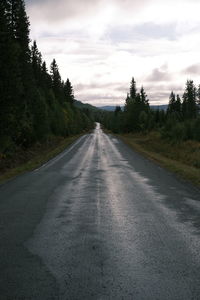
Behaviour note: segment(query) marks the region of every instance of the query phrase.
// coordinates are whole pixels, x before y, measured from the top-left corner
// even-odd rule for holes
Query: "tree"
[[[71,104],[72,105],[74,101],[74,95],[73,88],[70,81],[69,80],[68,78],[64,85],[64,89],[65,101]]]
[[[179,114],[181,114],[181,107],[182,103],[181,105],[181,99],[179,95],[177,93],[176,102],[176,112]]]
[[[197,94],[197,108],[199,112],[200,110],[200,85],[198,85]]]
[[[141,110],[148,112],[149,110],[149,101],[143,86],[142,85],[140,92],[141,108]]]
[[[197,115],[197,104],[196,106],[197,98],[197,93],[196,88],[192,80],[187,80],[186,85],[185,91],[183,95],[183,102],[182,107],[183,117],[186,119],[191,119],[196,117]]]
[[[32,46],[31,47],[31,59],[32,67],[35,79],[38,81],[38,85],[40,83],[42,70],[42,56],[38,49],[36,41],[34,41]],[[46,70],[45,71],[46,73]]]
[[[115,109],[114,113],[116,114],[114,115],[118,115],[118,113],[122,112],[121,107],[120,106],[116,106]]]
[[[167,114],[171,114],[172,113],[175,111],[176,103],[176,97],[174,93],[172,92],[174,91],[172,91],[169,98],[169,102],[167,110]]]
[[[130,88],[130,97],[127,93],[127,97],[125,102],[124,117],[124,124],[127,132],[128,131],[137,131],[141,129],[140,122],[140,117],[139,117],[141,112],[145,112],[147,114],[149,111],[149,105],[147,96],[143,87],[141,87],[140,92],[141,93],[137,93],[136,83],[134,79],[135,78],[132,78]]]
[[[54,90],[57,91],[55,90],[60,89],[61,85],[61,77],[60,75],[58,66],[55,59],[54,58],[50,66],[50,72],[52,80],[52,85]]]
[[[28,147],[38,140],[43,141],[47,136],[54,135],[64,136],[75,132],[79,132],[91,125],[89,118],[82,112],[77,109],[72,108],[70,104],[73,103],[74,97],[72,85],[68,79],[65,86],[66,94],[64,88],[64,83],[61,78],[55,58],[51,65],[51,72],[49,75],[45,62],[42,62],[42,57],[35,40],[30,50],[29,45],[29,21],[26,13],[24,0],[2,0],[0,3],[0,152],[13,151],[18,147]]]
[[[180,120],[181,118],[181,100],[178,94],[177,96],[172,92],[174,91],[172,91],[169,98],[169,102],[167,110],[167,115],[168,117],[172,117],[177,120]]]
[[[145,92],[144,87],[142,86],[140,91],[141,99],[142,103],[147,104],[145,105],[149,104],[148,101],[147,96]]]
[[[1,1],[0,4],[0,71],[0,108],[0,138],[6,136],[10,138],[13,143],[17,140],[20,133],[20,129],[18,120],[18,116],[20,113],[21,105],[21,98],[23,97],[24,89],[23,83],[21,75],[20,58],[20,49],[18,45],[11,35],[10,26],[8,15],[8,9],[9,7],[7,1]]]
[[[62,86],[61,77],[60,75],[58,66],[55,59],[54,58],[50,66],[50,71],[52,82],[52,87],[54,92],[56,96],[60,101],[61,102],[62,102],[61,95],[62,91],[61,93]]]
[[[133,76],[132,78],[130,88],[130,98],[134,100],[136,97],[137,90],[136,85],[136,83]]]

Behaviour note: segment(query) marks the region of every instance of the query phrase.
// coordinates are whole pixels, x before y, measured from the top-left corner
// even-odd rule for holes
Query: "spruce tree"
[[[147,112],[149,109],[149,101],[146,93],[143,86],[142,85],[140,92],[141,108],[143,110]]]
[[[169,98],[169,102],[167,110],[167,114],[173,114],[171,113],[175,112],[176,102],[176,97],[173,91],[172,91]]]
[[[13,39],[10,29],[10,22],[8,16],[8,9],[9,7],[6,1],[0,3],[0,71],[1,69],[0,76],[0,126],[1,136],[7,136],[12,142],[16,142],[20,133],[20,125],[18,121],[18,116],[20,112],[21,107],[20,106],[21,98],[24,92],[22,79],[21,76],[20,59],[19,61],[20,54],[20,50],[17,44]],[[3,145],[3,143],[1,140],[0,144]]]
[[[61,104],[62,104],[64,99],[63,98],[63,88],[61,78],[59,71],[59,69],[55,59],[54,58],[50,66],[50,71],[52,82],[52,86],[54,93],[56,97],[60,103]]]
[[[9,24],[9,28],[11,32],[11,34],[14,40],[19,44],[21,51],[21,62],[29,62],[30,57],[29,42],[30,41],[29,36],[29,25],[30,25],[25,9],[25,5],[24,0],[7,0],[7,16]]]
[[[135,79],[134,81],[134,77],[132,77],[130,88],[130,98],[134,100],[135,100],[137,91]]]
[[[183,95],[183,102],[182,106],[183,116],[185,119],[191,119],[196,117],[197,115],[197,104],[196,106],[197,98],[197,93],[196,88],[192,80],[187,80],[186,85],[185,91]]]
[[[38,49],[36,41],[34,41],[32,46],[31,47],[31,61],[33,72],[33,74],[38,86],[42,85],[41,84],[42,76],[42,56]]]
[[[73,88],[70,81],[69,80],[68,78],[64,85],[64,91],[65,97],[65,101],[71,104],[72,105],[74,101],[74,95]]]

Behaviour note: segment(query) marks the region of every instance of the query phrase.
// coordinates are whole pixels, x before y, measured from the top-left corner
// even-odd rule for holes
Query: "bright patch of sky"
[[[58,64],[61,75],[64,80],[69,78],[74,88],[76,99],[99,106],[108,105],[123,105],[132,77],[137,81],[138,90],[143,85],[148,95],[151,104],[167,104],[171,89],[176,93],[182,94],[187,79],[193,79],[196,84],[200,84],[200,20],[199,16],[200,6],[200,0],[73,0],[34,0],[26,0],[27,11],[31,21],[31,40],[36,39],[39,49],[49,66],[54,57]]]

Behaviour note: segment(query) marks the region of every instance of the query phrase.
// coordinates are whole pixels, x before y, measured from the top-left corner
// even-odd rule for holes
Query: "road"
[[[139,300],[152,299],[181,300],[200,299],[200,191],[189,184],[178,180],[175,176],[134,151],[113,136],[104,134],[97,123],[95,131],[82,137],[58,156],[38,169],[17,177],[0,187],[0,299],[43,299],[130,299]]]

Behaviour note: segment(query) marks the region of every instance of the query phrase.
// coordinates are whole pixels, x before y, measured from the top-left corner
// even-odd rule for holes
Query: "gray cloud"
[[[124,84],[123,86],[121,83],[115,82],[116,83],[110,82],[103,83],[97,82],[91,82],[90,84],[86,84],[80,83],[75,84],[74,87],[75,90],[80,92],[85,91],[97,89],[105,90],[109,90],[111,93],[114,92],[119,92],[125,95],[128,89],[128,87]]]
[[[163,65],[165,66],[160,67],[162,68],[157,68],[153,69],[152,73],[146,78],[146,81],[155,82],[163,81],[167,80],[171,80],[172,79],[172,75],[169,74],[167,70],[167,66]]]
[[[153,85],[149,84],[145,85],[145,90],[146,90],[150,100],[151,104],[167,104],[169,100],[169,98],[171,91],[173,91],[181,96],[183,92],[183,86],[182,86],[178,84],[165,83],[161,84]]]
[[[105,0],[73,0],[75,1],[67,0],[34,0],[36,1],[30,0],[25,0],[27,5],[28,10],[29,10],[35,19],[40,16],[41,16],[51,22],[60,21],[64,19],[71,18],[78,16],[84,17],[93,14],[98,11],[101,7],[104,7],[109,4],[112,4],[119,7],[122,10],[127,10],[133,9],[133,14],[139,9],[143,7],[147,3],[151,2],[153,0],[110,0],[109,2]]]
[[[197,75],[195,74],[200,74],[200,63],[199,63],[192,65],[183,70],[182,73],[185,74],[185,73],[188,74],[192,74]]]
[[[137,39],[156,39],[165,38],[169,40],[176,40],[177,36],[176,29],[176,24],[158,24],[160,25],[150,22],[146,23],[145,23],[138,25],[123,26],[110,28],[109,29],[106,33],[106,37],[107,36],[114,42],[125,42]]]
[[[65,19],[73,18],[80,15],[90,15],[92,11],[96,8],[97,9],[101,1],[99,0],[94,1],[92,0],[78,0],[74,1],[68,0],[56,0],[58,1],[50,0],[36,0],[34,1],[30,0],[26,0],[27,4],[28,11],[31,13],[33,19],[37,19],[42,17],[43,20],[47,19],[46,20],[52,23],[55,22],[59,22],[64,20]]]
[[[105,104],[107,105],[111,105],[120,104],[118,103],[123,104],[125,101],[125,97],[117,96],[116,95],[102,94],[101,95],[93,93],[94,94],[89,94],[79,93],[81,94],[77,94],[77,99],[82,101],[85,102],[95,105],[99,105],[100,106]]]

